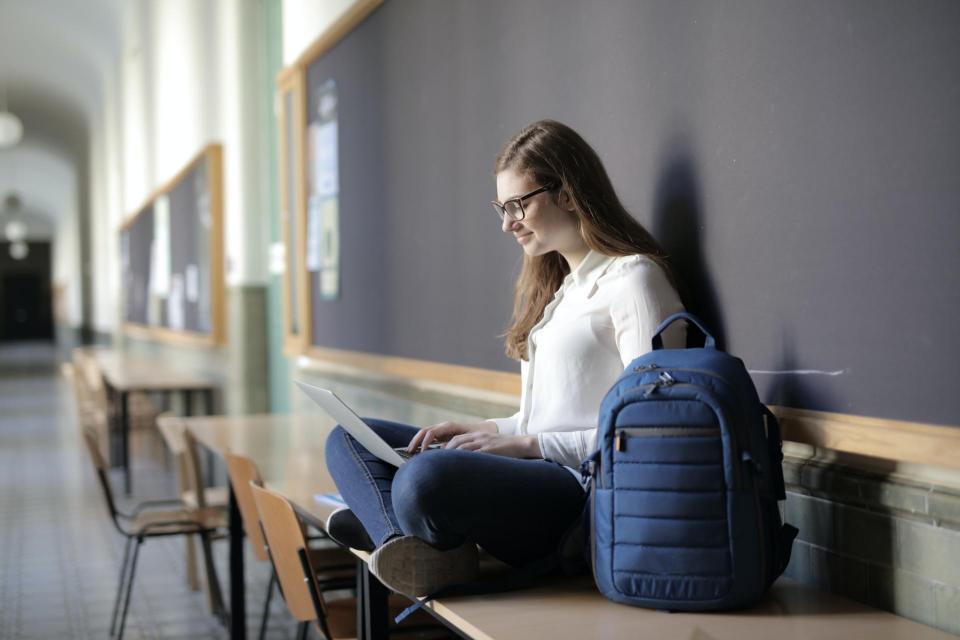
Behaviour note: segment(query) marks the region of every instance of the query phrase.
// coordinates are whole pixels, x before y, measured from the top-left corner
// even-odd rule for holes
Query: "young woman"
[[[523,268],[516,283],[513,319],[505,335],[507,355],[521,362],[522,392],[520,410],[513,416],[476,423],[446,422],[420,429],[383,420],[365,419],[390,445],[420,452],[398,469],[371,455],[339,426],[330,434],[326,449],[327,465],[350,510],[329,525],[331,535],[352,547],[373,549],[369,567],[390,589],[418,597],[472,579],[477,569],[477,545],[504,562],[520,566],[554,553],[562,535],[580,514],[586,496],[575,469],[595,449],[598,410],[605,393],[633,358],[649,351],[654,330],[663,319],[683,308],[664,254],[650,234],[624,209],[596,152],[572,128],[548,119],[526,127],[505,144],[495,163],[498,200],[491,204],[501,220],[501,231],[512,235],[523,250]],[[677,322],[663,335],[666,348],[685,346],[685,328]],[[441,449],[426,450],[434,442],[445,443]]]

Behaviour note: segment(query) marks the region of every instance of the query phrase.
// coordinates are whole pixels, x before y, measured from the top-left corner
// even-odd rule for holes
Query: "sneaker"
[[[373,551],[375,546],[362,524],[352,510],[348,508],[344,508],[334,511],[328,518],[326,524],[326,532],[329,537],[342,546],[368,552]]]
[[[438,550],[416,536],[400,536],[389,540],[373,552],[369,561],[369,569],[383,584],[394,591],[414,597],[431,595],[446,587],[470,582],[476,578],[478,571],[478,554],[476,545],[470,542],[448,551]]]

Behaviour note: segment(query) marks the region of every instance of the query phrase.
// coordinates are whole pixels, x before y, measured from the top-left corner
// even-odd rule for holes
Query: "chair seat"
[[[183,534],[194,532],[197,525],[206,530],[226,529],[228,525],[227,514],[221,509],[207,508],[202,510],[190,509],[155,510],[142,512],[130,520],[130,534],[135,535],[145,535],[150,536]]]
[[[228,488],[224,486],[205,488],[203,492],[207,507],[212,508],[222,508],[228,506]],[[197,504],[195,491],[191,490],[186,490],[181,493],[181,500],[189,507],[196,508]]]

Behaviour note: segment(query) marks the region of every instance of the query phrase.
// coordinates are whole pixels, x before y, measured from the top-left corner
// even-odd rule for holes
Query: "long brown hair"
[[[496,158],[495,174],[509,169],[529,176],[538,184],[556,186],[552,192],[555,199],[562,192],[568,194],[579,223],[581,235],[589,248],[604,255],[615,256],[642,254],[655,261],[676,287],[676,282],[665,253],[649,232],[627,212],[617,196],[599,156],[581,136],[568,126],[552,120],[542,120],[525,127],[505,144]],[[505,350],[508,357],[515,359],[527,359],[527,340],[531,329],[542,317],[545,308],[569,271],[566,261],[556,250],[540,256],[524,255],[522,269],[515,284],[513,316],[505,335]]]

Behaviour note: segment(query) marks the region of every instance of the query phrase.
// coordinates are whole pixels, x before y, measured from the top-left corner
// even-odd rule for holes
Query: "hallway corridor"
[[[53,345],[0,346],[0,639],[107,638],[124,541],[111,524],[88,454],[83,448],[75,420],[71,383],[61,375]],[[191,592],[186,585],[184,543],[179,539],[148,541],[141,555],[125,637],[130,639],[223,638],[228,635],[208,612],[204,591]],[[135,495],[122,505],[175,495],[174,473],[164,464],[162,444],[156,433],[143,433],[133,440]],[[248,629],[256,637],[268,573],[267,567],[253,560],[248,551]],[[274,598],[269,637],[280,638],[294,636],[294,624],[280,598]],[[226,541],[214,544],[221,584],[228,593]],[[119,489],[119,475],[113,476],[114,486]]]

